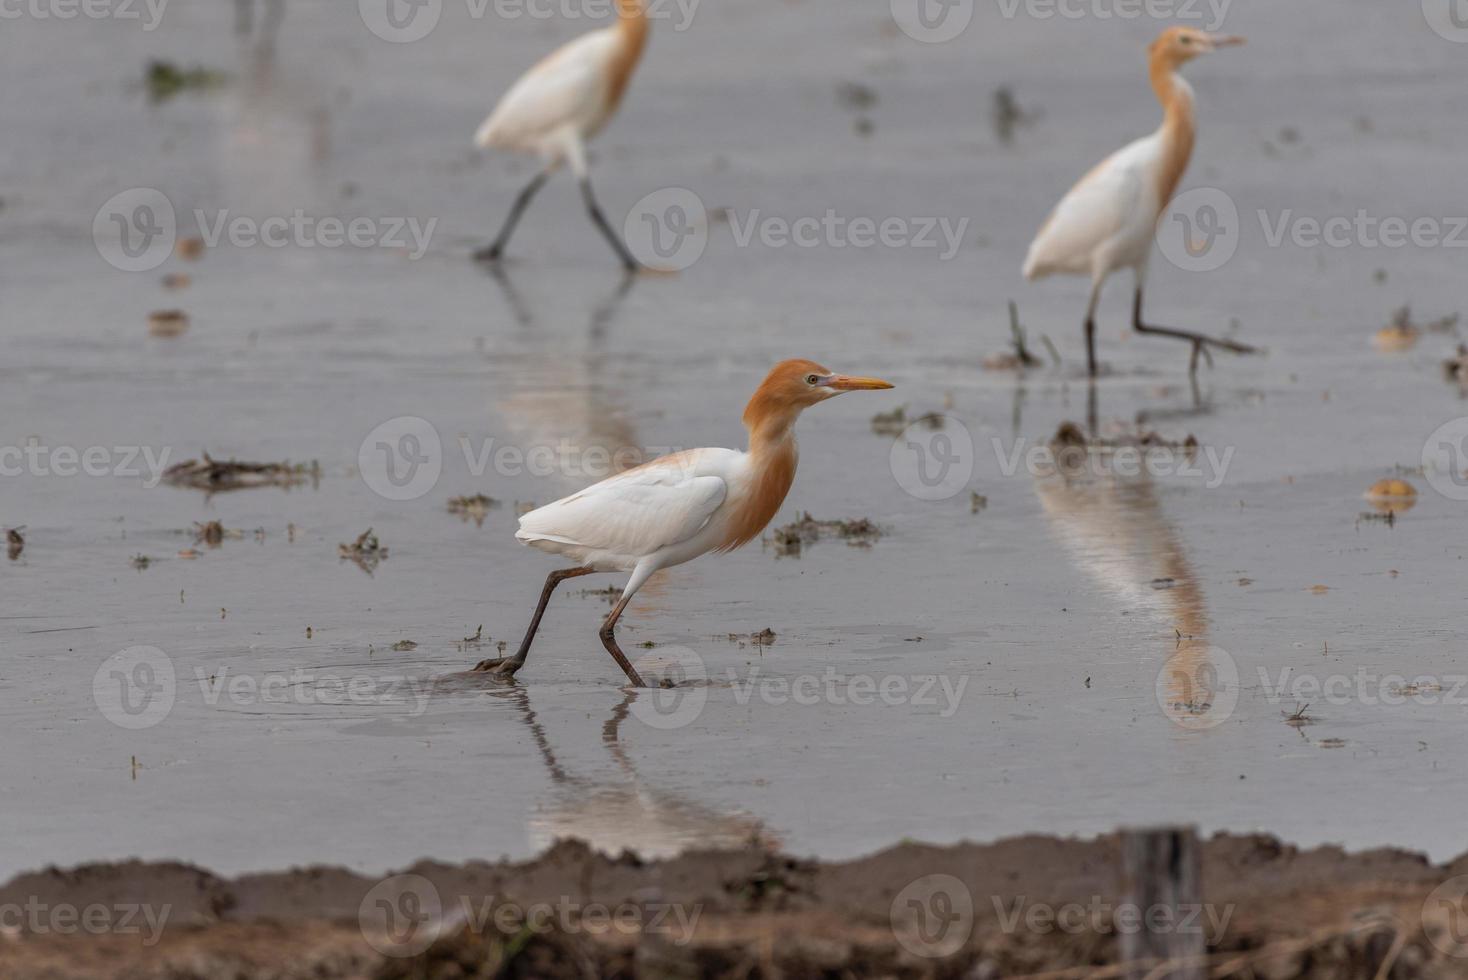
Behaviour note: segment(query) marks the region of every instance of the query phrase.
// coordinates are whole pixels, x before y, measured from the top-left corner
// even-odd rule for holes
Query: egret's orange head
[[[1160,61],[1174,68],[1182,65],[1203,54],[1209,53],[1223,47],[1240,45],[1246,42],[1242,36],[1214,34],[1192,28],[1175,26],[1163,31],[1151,46],[1150,51],[1154,62]]]
[[[751,429],[772,421],[791,421],[805,408],[847,391],[889,389],[893,387],[889,382],[875,378],[836,374],[817,362],[805,359],[789,359],[776,364],[755,392],[744,413],[744,423]]]

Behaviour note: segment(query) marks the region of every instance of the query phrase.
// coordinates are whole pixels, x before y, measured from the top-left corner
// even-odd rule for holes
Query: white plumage
[[[586,173],[583,143],[600,131],[610,117],[613,107],[609,99],[609,81],[618,53],[619,34],[617,27],[596,30],[572,41],[545,58],[515,82],[478,129],[474,143],[481,148],[502,148],[540,154],[550,165],[568,162],[579,177]]]
[[[1032,281],[1055,273],[1085,275],[1100,279],[1119,269],[1144,267],[1150,255],[1156,216],[1163,206],[1157,190],[1161,187],[1163,150],[1161,135],[1155,132],[1117,151],[1086,175],[1058,204],[1029,249],[1022,274]]]
[[[600,571],[627,571],[635,573],[626,591],[634,591],[656,570],[686,561],[715,547],[727,532],[724,508],[732,487],[740,490],[749,482],[749,453],[723,448],[702,448],[671,454],[604,480],[592,486],[521,516],[516,538],[523,543]]]

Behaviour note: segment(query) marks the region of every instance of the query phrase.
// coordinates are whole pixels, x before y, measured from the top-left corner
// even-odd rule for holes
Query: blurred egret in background
[[[476,253],[477,260],[499,260],[522,214],[541,187],[562,163],[567,163],[580,182],[584,202],[593,221],[630,272],[639,265],[607,221],[596,200],[589,177],[586,143],[602,129],[619,106],[646,42],[649,29],[647,14],[641,0],[617,0],[618,20],[614,26],[594,31],[562,46],[534,66],[514,83],[476,133],[475,142],[479,148],[501,148],[538,154],[545,166],[516,197],[510,212],[493,243]]]
[[[1177,26],[1164,31],[1150,47],[1150,82],[1165,113],[1159,130],[1115,152],[1085,175],[1060,201],[1032,243],[1022,271],[1032,281],[1056,273],[1090,275],[1093,284],[1085,322],[1089,376],[1096,376],[1095,311],[1105,281],[1113,271],[1131,268],[1136,278],[1132,326],[1139,332],[1179,338],[1193,343],[1189,374],[1196,372],[1200,352],[1211,359],[1209,345],[1240,353],[1253,352],[1254,348],[1229,340],[1144,323],[1142,316],[1143,290],[1156,227],[1188,166],[1196,136],[1194,92],[1178,70],[1196,56],[1245,42],[1242,37],[1213,34]]]

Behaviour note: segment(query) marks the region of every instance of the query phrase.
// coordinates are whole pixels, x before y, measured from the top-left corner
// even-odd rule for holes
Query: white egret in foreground
[[[605,218],[594,196],[588,170],[586,143],[602,129],[620,104],[646,42],[649,26],[642,0],[617,0],[618,20],[614,26],[593,31],[557,49],[520,77],[504,96],[476,133],[475,142],[480,149],[493,147],[538,154],[545,165],[517,197],[494,243],[476,253],[476,259],[497,261],[533,196],[563,162],[568,164],[579,181],[589,215],[629,271],[637,268],[637,263]]]
[[[749,449],[700,448],[673,453],[602,481],[586,489],[522,515],[516,538],[527,545],[571,559],[576,566],[551,572],[518,653],[511,657],[483,661],[474,669],[509,677],[521,668],[555,587],[564,579],[599,572],[623,571],[632,573],[619,600],[601,627],[600,640],[635,686],[646,686],[617,644],[613,629],[628,604],[653,573],[712,551],[730,551],[757,537],[777,512],[793,482],[798,460],[793,427],[802,410],[846,391],[892,388],[888,381],[835,374],[810,360],[794,359],[777,363],[753,395],[742,416],[749,433]]]
[[[1153,134],[1133,142],[1097,165],[1065,195],[1031,244],[1023,272],[1032,281],[1054,273],[1090,275],[1093,285],[1085,322],[1089,375],[1096,376],[1095,311],[1105,280],[1114,271],[1131,267],[1137,277],[1132,322],[1135,331],[1189,340],[1193,346],[1189,373],[1195,373],[1200,352],[1211,359],[1208,345],[1240,353],[1254,352],[1255,348],[1229,340],[1144,323],[1142,316],[1143,289],[1156,226],[1187,168],[1193,150],[1196,132],[1193,89],[1179,73],[1181,66],[1204,53],[1245,42],[1241,37],[1211,34],[1188,28],[1174,27],[1164,31],[1150,47],[1150,81],[1164,112],[1162,126]]]

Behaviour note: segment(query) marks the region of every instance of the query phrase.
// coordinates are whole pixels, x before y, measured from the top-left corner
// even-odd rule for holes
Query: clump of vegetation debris
[[[1377,332],[1374,339],[1378,349],[1385,351],[1401,351],[1412,347],[1423,333],[1455,333],[1460,318],[1458,314],[1451,314],[1420,325],[1413,321],[1410,306],[1403,306],[1394,312],[1391,323]]]
[[[759,647],[766,647],[771,645],[775,642],[776,634],[772,629],[768,627],[760,631],[746,634],[734,633],[728,633],[728,642],[737,643],[742,647],[746,645],[753,645]]]
[[[1442,366],[1446,380],[1457,383],[1464,392],[1468,394],[1468,345],[1459,344],[1454,355],[1444,360]]]
[[[372,528],[367,528],[352,544],[339,544],[339,557],[343,560],[351,561],[368,574],[372,574],[380,563],[388,558],[388,549],[382,545]]]
[[[182,67],[171,61],[155,59],[149,62],[145,70],[144,85],[150,101],[154,103],[164,102],[184,92],[199,92],[222,87],[228,80],[228,74],[201,66]]]
[[[205,523],[195,522],[193,529],[195,543],[203,543],[212,548],[218,548],[225,539],[238,540],[244,538],[243,530],[225,528],[220,520],[214,520]]]
[[[459,496],[450,499],[447,504],[447,508],[450,513],[460,517],[465,522],[473,520],[477,527],[482,527],[490,509],[498,507],[500,502],[484,494],[477,494],[472,496]]]
[[[873,542],[882,536],[880,528],[873,522],[866,518],[846,520],[817,520],[808,512],[804,512],[798,520],[773,530],[772,539],[777,556],[798,557],[804,545],[813,543],[824,537],[834,536],[846,541],[848,545],[855,547],[870,547]]]
[[[1043,361],[1029,350],[1026,329],[1020,324],[1017,306],[1013,300],[1008,303],[1012,351],[993,354],[986,357],[980,362],[983,370],[994,371],[1024,372],[1025,370],[1042,366]],[[1041,340],[1046,347],[1054,364],[1058,367],[1061,361],[1058,351],[1048,337],[1041,335]]]
[[[310,482],[314,486],[319,481],[321,470],[317,461],[303,464],[280,462],[266,463],[213,459],[206,450],[198,460],[192,459],[172,465],[164,473],[163,480],[171,485],[187,487],[213,493],[272,486],[288,489]]]
[[[24,527],[11,528],[6,531],[6,548],[8,560],[15,561],[19,559],[25,547],[25,542],[22,532]]]
[[[921,424],[932,430],[942,429],[945,423],[945,416],[937,412],[929,412],[919,416],[909,417],[904,404],[889,412],[878,413],[871,418],[871,426],[873,433],[880,435],[897,436],[910,425]]]

